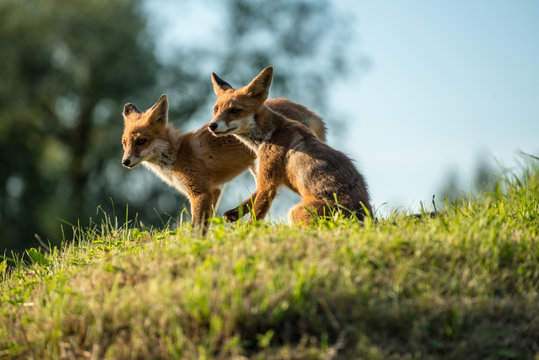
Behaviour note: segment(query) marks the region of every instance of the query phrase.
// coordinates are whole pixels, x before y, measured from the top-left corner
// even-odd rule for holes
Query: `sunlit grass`
[[[501,178],[494,192],[449,205],[435,218],[417,219],[397,213],[384,219],[366,220],[364,224],[334,214],[307,228],[260,222],[250,226],[245,223],[227,224],[216,218],[205,238],[184,224],[172,231],[138,228],[133,224],[121,225],[110,219],[88,229],[74,228],[74,239],[60,249],[30,250],[25,257],[0,262],[0,357],[47,359],[70,358],[333,358],[351,359],[420,358],[492,358],[525,359],[537,356],[539,328],[539,171],[528,165],[519,176],[508,174]]]

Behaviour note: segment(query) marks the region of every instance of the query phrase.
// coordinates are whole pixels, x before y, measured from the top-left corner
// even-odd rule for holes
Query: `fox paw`
[[[225,212],[224,211],[223,218],[228,222],[233,222],[237,221],[239,217],[238,211],[237,209],[233,209]]]

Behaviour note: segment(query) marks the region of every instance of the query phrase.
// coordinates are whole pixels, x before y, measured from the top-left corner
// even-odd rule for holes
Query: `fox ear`
[[[225,81],[219,77],[214,73],[212,73],[211,76],[212,81],[215,94],[219,96],[221,93],[227,90],[232,89],[232,86]]]
[[[123,116],[126,117],[132,113],[141,114],[141,112],[137,109],[135,105],[131,103],[126,103],[123,110]]]
[[[273,73],[273,67],[267,67],[261,71],[258,76],[254,78],[250,84],[245,87],[245,93],[250,96],[255,98],[259,98],[265,101],[269,93],[269,89],[271,85]]]
[[[148,111],[149,115],[149,119],[150,125],[162,125],[166,124],[168,116],[168,102],[167,97],[164,93],[159,99]]]

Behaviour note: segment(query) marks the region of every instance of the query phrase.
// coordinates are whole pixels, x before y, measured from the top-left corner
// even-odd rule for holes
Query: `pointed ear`
[[[148,110],[149,118],[150,125],[164,125],[167,123],[168,113],[168,102],[167,97],[164,93],[155,104]]]
[[[223,92],[227,90],[232,89],[232,86],[225,81],[219,77],[214,73],[212,73],[211,76],[212,81],[215,94],[218,96]]]
[[[123,114],[124,118],[127,118],[131,113],[141,114],[141,112],[137,109],[135,105],[131,103],[126,103],[123,110]]]
[[[263,100],[267,98],[269,93],[269,89],[271,85],[273,73],[273,67],[267,67],[261,71],[258,76],[254,78],[250,84],[245,87],[245,91],[246,95]]]

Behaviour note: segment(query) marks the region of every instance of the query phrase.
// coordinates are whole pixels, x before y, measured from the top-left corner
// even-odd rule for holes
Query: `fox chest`
[[[160,179],[184,195],[189,197],[190,193],[188,188],[179,176],[174,173],[171,169],[164,168],[149,162],[144,162],[144,165],[157,175]]]

